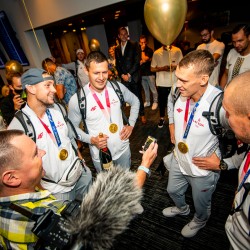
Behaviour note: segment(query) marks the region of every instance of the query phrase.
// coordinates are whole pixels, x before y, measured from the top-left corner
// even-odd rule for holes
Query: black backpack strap
[[[35,143],[36,141],[36,134],[35,129],[31,121],[27,115],[23,112],[20,110],[15,113],[15,116],[22,126],[26,135],[30,137]]]
[[[81,115],[82,115],[82,119],[84,126],[85,133],[89,134],[88,133],[88,131],[86,123],[86,113],[87,105],[86,98],[86,94],[83,87],[80,87],[77,92],[78,103]],[[81,94],[82,93],[84,94]]]
[[[230,213],[232,215],[236,212],[238,212],[242,210],[242,206],[244,203],[246,199],[247,198],[250,191],[250,183],[244,183],[243,186],[245,190],[244,191],[244,192],[241,203],[237,206],[239,207],[233,208],[232,209]]]
[[[121,104],[121,108],[122,114],[123,119],[128,126],[130,126],[130,124],[127,117],[126,116],[124,111],[124,107],[125,103],[123,95],[119,85],[116,80],[112,80],[114,81],[109,81],[112,87],[117,95],[119,99]]]
[[[173,106],[174,106],[181,93],[180,94],[179,88],[176,87],[174,91],[173,100]]]
[[[80,90],[80,86],[78,76],[78,65],[79,65],[76,59],[75,64],[75,78],[78,90],[79,88]]]
[[[219,136],[220,135],[223,133],[223,128],[221,124],[220,115],[220,111],[224,94],[222,91],[215,96],[210,105],[209,111],[205,111],[201,114],[208,120],[209,127],[212,134],[215,135]]]

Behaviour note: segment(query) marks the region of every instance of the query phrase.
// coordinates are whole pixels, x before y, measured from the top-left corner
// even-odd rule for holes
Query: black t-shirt
[[[153,71],[152,73],[150,69],[151,65],[151,61],[153,54],[153,50],[147,46],[146,46],[144,50],[146,56],[150,58],[151,59],[146,62],[140,65],[141,76],[145,76],[154,75]]]

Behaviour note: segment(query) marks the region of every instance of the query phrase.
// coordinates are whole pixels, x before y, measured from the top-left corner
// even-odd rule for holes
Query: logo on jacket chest
[[[111,105],[114,104],[118,103],[118,100],[112,99],[111,101]]]
[[[193,122],[195,125],[195,127],[199,128],[200,127],[204,127],[204,124],[200,118],[197,119],[199,120],[193,120]]]
[[[97,107],[98,106],[95,106],[91,107],[90,111],[95,111]]]
[[[42,132],[38,135],[37,139],[42,139],[43,137],[43,132]]]
[[[64,124],[62,122],[58,121],[57,124],[57,126],[55,127],[59,128],[64,126]]]

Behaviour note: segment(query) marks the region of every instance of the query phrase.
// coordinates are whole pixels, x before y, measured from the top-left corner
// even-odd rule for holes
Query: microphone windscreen
[[[91,245],[93,249],[107,249],[111,247],[115,236],[123,232],[127,227],[132,218],[138,213],[138,205],[142,197],[142,189],[137,184],[136,174],[128,170],[125,170],[120,167],[113,167],[108,171],[99,173],[95,181],[82,202],[79,216],[73,220],[73,218],[69,219],[69,224],[67,230],[71,233],[77,235],[77,240],[78,244],[86,247]]]

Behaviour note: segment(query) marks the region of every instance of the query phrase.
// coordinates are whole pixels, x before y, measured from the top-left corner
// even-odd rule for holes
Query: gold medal
[[[65,149],[61,149],[59,153],[59,158],[62,160],[66,160],[68,156],[68,151]]]
[[[179,142],[178,144],[178,148],[181,153],[186,154],[188,151],[188,145],[187,144],[183,142]]]
[[[109,131],[112,133],[116,133],[118,130],[118,125],[114,123],[111,123],[109,126]]]

